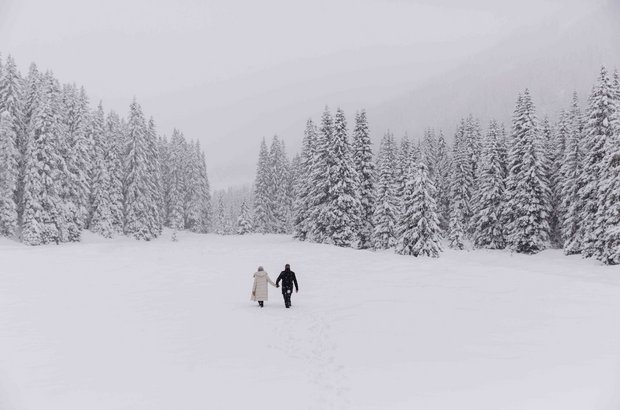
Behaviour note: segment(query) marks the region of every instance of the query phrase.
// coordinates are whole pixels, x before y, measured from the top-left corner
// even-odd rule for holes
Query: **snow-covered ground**
[[[495,251],[445,252],[439,260],[424,259],[296,242],[285,236],[220,237],[181,233],[179,242],[170,242],[168,232],[164,238],[148,243],[126,239],[106,240],[89,235],[84,243],[31,248],[11,242],[0,242],[0,409],[20,410],[297,409],[536,409],[587,410],[620,408],[620,269],[549,250],[533,257]],[[279,290],[270,287],[270,300],[262,310],[249,300],[252,274],[261,263],[274,279],[287,261],[298,276],[301,292],[293,296],[293,309],[284,309]]]

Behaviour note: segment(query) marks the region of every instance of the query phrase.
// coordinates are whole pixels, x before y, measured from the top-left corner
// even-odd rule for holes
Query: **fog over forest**
[[[261,139],[278,134],[285,142],[290,156],[300,149],[306,118],[318,119],[325,106],[342,107],[351,117],[358,108],[366,107],[373,140],[376,145],[386,129],[418,139],[426,127],[442,128],[450,140],[460,118],[472,112],[484,123],[492,117],[508,123],[518,91],[529,86],[540,113],[553,116],[568,103],[573,89],[585,97],[602,63],[611,68],[620,64],[613,46],[620,38],[618,26],[619,7],[611,1],[538,1],[500,2],[477,0],[464,5],[458,1],[405,1],[351,0],[294,2],[271,0],[258,5],[253,2],[198,1],[164,2],[114,0],[99,4],[70,0],[51,3],[33,0],[1,0],[0,5],[0,51],[13,55],[23,73],[32,60],[43,70],[52,69],[61,81],[72,81],[89,89],[91,101],[103,100],[107,108],[122,112],[135,95],[158,120],[159,131],[170,136],[174,126],[182,129],[189,138],[198,139],[205,150],[213,188],[250,183],[256,168],[256,155]]]

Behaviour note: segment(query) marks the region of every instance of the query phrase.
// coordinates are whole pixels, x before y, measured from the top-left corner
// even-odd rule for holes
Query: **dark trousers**
[[[287,308],[291,306],[291,297],[293,290],[293,288],[283,288],[282,291],[283,296],[285,305]]]

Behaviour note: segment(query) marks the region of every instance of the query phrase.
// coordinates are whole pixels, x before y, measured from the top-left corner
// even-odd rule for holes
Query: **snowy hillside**
[[[297,242],[286,236],[222,236],[179,233],[179,242],[170,242],[170,231],[154,242],[138,242],[128,239],[105,240],[85,232],[85,242],[32,248],[6,241],[0,243],[0,408],[9,410],[212,409],[553,409],[617,409],[620,404],[620,277],[618,267],[601,266],[597,261],[563,256],[561,251],[546,251],[530,257],[501,251],[456,252],[448,249],[440,259],[418,259],[385,252],[370,252]],[[300,292],[293,297],[293,309],[285,310],[278,290],[272,288],[264,310],[249,301],[252,274],[260,263],[274,279],[285,263],[290,263],[300,282]]]

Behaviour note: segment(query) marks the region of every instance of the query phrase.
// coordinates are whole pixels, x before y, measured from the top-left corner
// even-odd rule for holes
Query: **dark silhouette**
[[[280,287],[279,286],[280,281],[282,281],[282,292],[286,308],[290,308],[291,304],[291,297],[293,290],[293,285],[296,291],[294,292],[298,292],[298,285],[295,273],[290,270],[290,264],[285,264],[285,270],[281,272],[276,281],[276,287]]]

